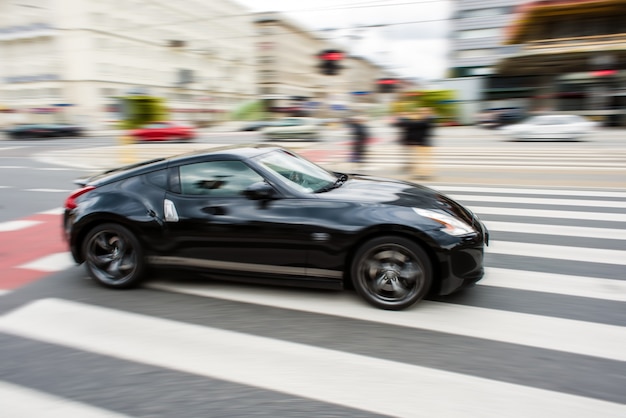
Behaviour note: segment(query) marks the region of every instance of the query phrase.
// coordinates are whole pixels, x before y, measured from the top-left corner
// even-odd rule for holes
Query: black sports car
[[[6,134],[11,138],[16,139],[36,138],[55,137],[73,137],[82,135],[83,131],[82,127],[75,125],[60,123],[54,123],[52,124],[23,124],[14,126],[5,130]]]
[[[397,310],[409,307],[430,293],[444,295],[480,280],[483,274],[483,250],[488,241],[488,232],[478,218],[460,204],[429,188],[402,181],[328,171],[288,150],[271,146],[252,145],[210,149],[141,163],[112,170],[77,182],[82,188],[72,193],[65,202],[64,227],[69,246],[76,262],[83,263],[94,280],[107,287],[128,288],[137,285],[144,276],[148,265],[193,268],[223,279],[229,277],[262,282],[307,285],[337,289],[352,285],[368,303],[384,309]]]

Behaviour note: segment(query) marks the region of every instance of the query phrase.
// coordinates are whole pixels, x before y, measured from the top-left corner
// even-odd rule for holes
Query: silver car
[[[532,140],[577,140],[589,135],[597,128],[597,123],[589,120],[577,115],[559,114],[549,114],[545,115],[539,115],[531,117],[519,123],[502,127],[498,131],[503,135],[513,139]]]
[[[308,117],[286,117],[275,121],[272,125],[261,128],[260,132],[265,138],[272,139],[299,139],[306,138],[317,139],[319,136],[321,128],[317,119]]]

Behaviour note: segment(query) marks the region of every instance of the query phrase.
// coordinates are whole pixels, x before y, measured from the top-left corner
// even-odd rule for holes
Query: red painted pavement
[[[49,272],[19,268],[17,266],[24,264],[55,253],[65,252],[69,250],[62,237],[62,215],[38,214],[19,220],[28,221],[40,221],[41,223],[13,231],[0,232],[0,290],[12,290],[50,274]]]

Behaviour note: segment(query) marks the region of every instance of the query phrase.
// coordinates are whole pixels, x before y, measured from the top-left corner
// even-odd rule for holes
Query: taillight
[[[78,189],[71,193],[71,195],[66,199],[65,204],[65,209],[70,210],[75,209],[77,206],[76,199],[80,196],[90,191],[95,189],[95,187],[93,186],[87,186],[80,189]]]

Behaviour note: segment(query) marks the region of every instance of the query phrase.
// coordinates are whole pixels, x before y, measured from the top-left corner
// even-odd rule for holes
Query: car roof
[[[223,157],[241,159],[246,159],[255,157],[259,155],[264,154],[272,150],[279,149],[277,146],[269,144],[247,144],[243,145],[240,144],[236,145],[229,145],[204,149],[196,150],[181,154],[172,156],[168,158],[168,161],[175,164],[187,160],[201,159],[206,156]]]
[[[144,174],[154,171],[166,168],[171,165],[177,165],[185,163],[193,163],[197,161],[203,161],[210,156],[216,159],[224,158],[241,160],[255,157],[280,148],[274,145],[264,144],[252,144],[248,145],[231,145],[202,149],[162,158],[152,159],[129,165],[117,167],[86,178],[77,179],[74,183],[84,186],[88,184],[98,186],[121,180],[127,178]]]

